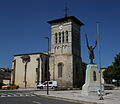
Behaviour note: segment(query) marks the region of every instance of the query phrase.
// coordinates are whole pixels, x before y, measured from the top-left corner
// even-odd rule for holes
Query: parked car
[[[0,89],[2,89],[2,86],[6,84],[2,83],[0,83]]]
[[[113,84],[104,84],[104,89],[107,90],[113,90],[115,87],[115,85]]]
[[[48,81],[48,87],[54,89],[52,88],[57,88],[57,81]],[[43,89],[43,88],[47,87],[47,81],[44,82],[44,83],[37,85],[37,88]]]
[[[19,85],[11,84],[5,84],[7,85],[3,85],[2,88],[3,89],[18,89],[19,87]]]

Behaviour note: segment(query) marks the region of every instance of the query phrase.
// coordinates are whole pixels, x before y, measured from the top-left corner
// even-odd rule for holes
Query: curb
[[[79,103],[86,104],[105,104],[103,103],[92,102],[80,100],[76,100],[72,99],[59,97],[49,95],[45,95],[39,94],[41,95],[37,94],[35,95],[40,96],[53,99],[66,101],[71,102]],[[34,94],[35,94],[35,93],[34,92]]]

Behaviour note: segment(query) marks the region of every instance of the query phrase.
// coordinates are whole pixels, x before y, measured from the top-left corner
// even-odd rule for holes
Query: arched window
[[[59,43],[61,43],[61,32],[59,32]]]
[[[62,41],[64,44],[64,30],[62,33]]]
[[[68,42],[68,31],[66,31],[66,42]]]
[[[63,64],[64,63],[58,63],[58,78],[62,77]]]
[[[96,81],[96,73],[97,72],[93,71],[93,81]]]
[[[57,40],[58,40],[57,37],[57,33],[55,33],[55,43],[57,44],[58,43]]]

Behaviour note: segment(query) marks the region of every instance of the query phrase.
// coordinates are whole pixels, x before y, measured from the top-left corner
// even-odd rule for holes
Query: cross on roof
[[[65,12],[65,17],[69,16],[67,15],[69,8],[67,6],[67,2],[65,5],[65,10],[64,8]]]

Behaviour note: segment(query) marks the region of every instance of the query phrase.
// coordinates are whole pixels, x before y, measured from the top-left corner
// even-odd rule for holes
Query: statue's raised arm
[[[97,45],[97,39],[95,42],[95,46],[92,48],[95,49]]]
[[[87,44],[88,49],[90,50],[90,48],[88,42],[87,34],[85,34],[86,38]]]

